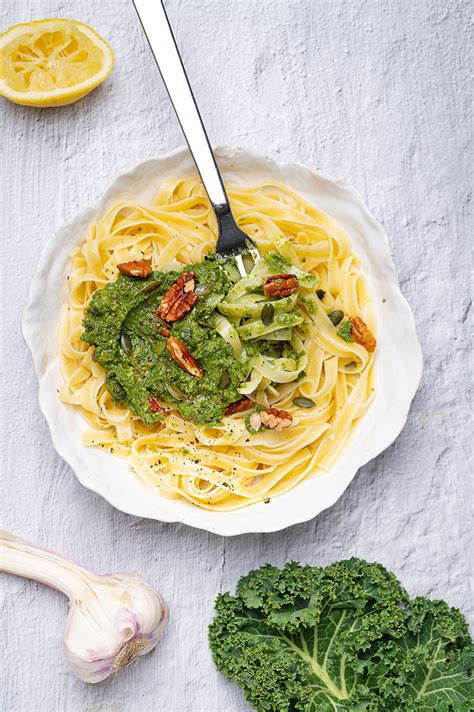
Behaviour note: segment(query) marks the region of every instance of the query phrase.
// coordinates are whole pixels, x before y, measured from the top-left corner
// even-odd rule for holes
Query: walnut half
[[[172,358],[179,366],[190,374],[201,379],[204,378],[204,371],[188,350],[186,346],[180,341],[173,337],[167,338],[166,345],[168,350]]]
[[[263,284],[264,294],[267,296],[280,298],[289,296],[299,291],[299,281],[293,274],[278,274],[276,275],[271,275],[266,277]]]
[[[376,348],[377,344],[376,340],[372,333],[363,320],[359,317],[350,316],[350,321],[352,325],[351,336],[355,342],[365,347],[368,352],[374,352]]]
[[[195,293],[195,273],[190,271],[181,275],[175,283],[168,289],[163,298],[157,311],[160,318],[167,322],[173,322],[179,320],[188,312],[189,312],[198,300],[198,296]]]
[[[125,263],[121,263],[117,265],[118,268],[121,274],[128,276],[140,278],[145,278],[151,275],[152,273],[151,259],[143,259],[141,260],[136,260]]]
[[[253,403],[248,397],[244,397],[239,400],[235,402],[228,405],[224,413],[225,416],[230,416],[235,414],[244,412],[248,410],[253,407]]]
[[[275,408],[269,408],[262,411],[254,413],[250,416],[249,423],[253,430],[258,431],[262,425],[274,430],[280,431],[291,426],[293,421],[293,416],[287,411]]]

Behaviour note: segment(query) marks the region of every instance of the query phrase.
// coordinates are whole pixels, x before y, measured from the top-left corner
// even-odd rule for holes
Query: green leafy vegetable
[[[462,613],[443,602],[420,598],[410,599],[394,575],[380,565],[353,558],[320,568],[291,563],[280,569],[267,565],[240,579],[236,595],[220,594],[216,601],[217,614],[210,627],[209,638],[214,661],[219,671],[234,679],[243,688],[248,702],[259,712],[333,712],[351,710],[412,712],[419,710],[442,712],[467,712],[473,708],[472,646]]]
[[[253,320],[247,322],[241,326],[237,327],[237,332],[241,339],[247,340],[249,339],[260,338],[272,332],[285,328],[293,327],[302,323],[304,319],[298,311],[294,310],[288,313],[276,314],[270,324],[266,325],[261,319]]]
[[[349,320],[346,321],[344,321],[337,331],[337,335],[341,338],[347,342],[353,342],[352,335],[352,322]]]

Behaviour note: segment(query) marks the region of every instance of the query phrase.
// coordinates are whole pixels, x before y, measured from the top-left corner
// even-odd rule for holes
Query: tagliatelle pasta
[[[297,381],[285,383],[285,373],[267,393],[259,393],[248,381],[241,391],[262,405],[286,410],[294,416],[292,426],[285,431],[266,430],[250,433],[243,418],[231,415],[212,427],[194,424],[172,410],[161,423],[148,427],[125,407],[115,404],[105,386],[105,371],[94,359],[94,349],[80,340],[86,309],[95,290],[118,278],[117,264],[136,259],[151,258],[155,270],[174,261],[180,266],[201,261],[216,244],[216,222],[201,183],[197,179],[167,180],[150,206],[129,202],[118,203],[92,227],[71,256],[68,303],[62,317],[59,339],[60,358],[64,382],[60,390],[61,400],[79,408],[89,426],[83,436],[84,445],[102,447],[126,460],[134,473],[157,486],[164,497],[182,498],[198,506],[216,510],[231,510],[282,494],[310,475],[330,469],[349,439],[355,425],[366,412],[374,392],[373,357],[359,342],[342,340],[327,315],[338,309],[348,316],[359,316],[374,331],[374,312],[368,288],[347,234],[327,215],[284,186],[271,182],[252,187],[227,187],[233,212],[240,226],[258,246],[263,255],[275,249],[297,268],[317,275],[325,297],[312,301],[305,310],[304,367]],[[251,378],[272,380],[264,360],[256,360]],[[217,317],[215,329],[232,344],[227,320]],[[297,396],[313,399],[315,407],[307,409],[293,404]]]

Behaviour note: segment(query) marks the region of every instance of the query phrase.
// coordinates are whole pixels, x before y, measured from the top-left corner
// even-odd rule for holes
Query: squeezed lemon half
[[[108,43],[89,26],[78,21],[63,19],[47,19],[13,26],[0,36],[0,94],[13,102],[24,105],[43,107],[61,106],[75,102],[91,91],[106,79],[112,70],[114,62],[114,54]]]

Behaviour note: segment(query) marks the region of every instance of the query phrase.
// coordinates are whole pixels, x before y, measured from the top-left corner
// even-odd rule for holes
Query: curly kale
[[[280,569],[267,565],[240,579],[235,597],[227,593],[218,596],[216,602],[217,614],[209,629],[210,645],[214,661],[219,671],[234,679],[243,688],[247,701],[259,712],[333,712],[348,710],[413,712],[417,710],[443,712],[466,712],[473,709],[472,645],[462,613],[443,602],[420,598],[410,599],[394,575],[380,565],[353,558],[320,568],[291,563]]]

